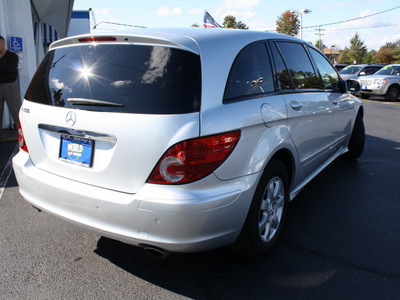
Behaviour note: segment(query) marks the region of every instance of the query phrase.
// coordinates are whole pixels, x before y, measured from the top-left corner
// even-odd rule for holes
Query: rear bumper
[[[259,178],[259,174],[250,175],[238,179],[227,181],[220,181],[213,175],[193,184],[178,186],[166,186],[147,184],[136,194],[130,194],[109,190],[68,179],[43,171],[34,166],[26,152],[21,151],[13,158],[13,166],[22,196],[34,206],[72,222],[88,228],[102,235],[133,245],[153,245],[172,252],[196,252],[224,246],[234,242],[239,234],[243,225]]]

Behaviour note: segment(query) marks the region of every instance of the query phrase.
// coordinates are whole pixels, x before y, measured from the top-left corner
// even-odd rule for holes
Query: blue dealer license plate
[[[70,163],[84,166],[88,167],[92,166],[93,155],[94,145],[94,141],[92,140],[66,135],[61,135],[60,156],[60,160]]]

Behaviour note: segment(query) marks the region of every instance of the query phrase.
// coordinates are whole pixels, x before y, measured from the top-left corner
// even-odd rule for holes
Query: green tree
[[[323,48],[326,48],[326,45],[324,44],[322,39],[318,39],[315,44],[316,47],[322,51]]]
[[[345,49],[339,52],[341,52],[341,53],[338,59],[338,63],[347,64],[353,64],[353,62],[350,56],[349,55],[349,48],[345,47]]]
[[[373,50],[371,50],[367,52],[364,57],[364,62],[369,64],[374,63],[380,63],[379,59],[376,57],[377,51]]]
[[[350,39],[350,45],[349,52],[348,54],[352,61],[353,64],[354,62],[359,64],[364,62],[364,57],[367,52],[367,48],[364,44],[364,43],[360,38],[360,37],[357,32],[354,37]]]
[[[196,23],[195,23],[190,26],[192,27],[198,27],[200,26]]]
[[[242,29],[248,29],[248,26],[244,23],[240,21],[237,22],[235,17],[231,15],[227,15],[224,19],[223,26],[225,28]]]
[[[244,29],[246,30],[250,28],[244,23],[240,21],[237,23],[237,29]]]
[[[281,14],[282,15],[277,18],[276,23],[276,32],[292,36],[298,35],[300,27],[300,22],[297,15],[288,10]]]

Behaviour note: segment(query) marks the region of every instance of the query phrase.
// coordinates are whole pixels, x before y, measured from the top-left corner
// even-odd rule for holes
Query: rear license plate
[[[87,167],[91,167],[93,158],[94,142],[93,140],[87,139],[66,135],[62,135],[61,138],[60,151],[60,155],[59,159],[66,162],[83,166]]]

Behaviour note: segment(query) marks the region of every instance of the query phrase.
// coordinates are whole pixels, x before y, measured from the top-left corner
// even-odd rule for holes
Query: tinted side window
[[[256,44],[245,49],[237,58],[234,62],[230,72],[224,95],[224,100],[254,95],[262,94],[274,91],[274,86],[270,62],[265,44]]]
[[[374,73],[373,68],[371,67],[367,67],[365,68],[360,72],[365,72],[365,75],[370,75]]]
[[[371,75],[378,71],[381,68],[379,67],[366,67],[364,71],[366,75]]]
[[[288,68],[293,81],[294,87],[297,89],[312,89],[319,88],[318,80],[314,71],[310,60],[303,46],[300,44],[288,42],[276,42],[281,52]]]
[[[280,89],[284,90],[287,89],[293,89],[293,87],[291,79],[288,71],[279,52],[274,43],[272,43],[271,46],[271,50],[274,58],[276,70],[276,81],[279,83]]]
[[[380,70],[382,67],[378,66],[379,67],[374,67],[373,70],[374,73],[373,74]]]
[[[309,51],[315,63],[317,69],[322,79],[324,89],[338,91],[340,90],[339,82],[339,78],[337,73],[334,68],[330,65],[326,58],[322,56],[319,52],[309,47]]]

